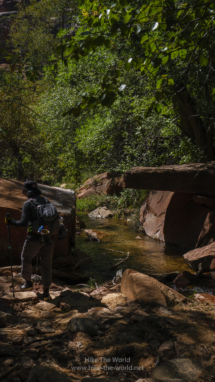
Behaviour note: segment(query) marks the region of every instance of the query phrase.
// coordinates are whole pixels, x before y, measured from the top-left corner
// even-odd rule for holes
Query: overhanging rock
[[[125,172],[124,176],[120,184],[123,188],[128,188],[148,190],[169,191],[191,193],[199,194],[202,195],[215,196],[215,162],[211,162],[207,163],[194,163],[179,165],[170,165],[158,167],[135,167]]]
[[[48,198],[56,207],[60,215],[63,216],[65,226],[68,230],[68,238],[58,241],[56,236],[54,252],[54,257],[65,256],[69,254],[72,244],[75,244],[75,230],[76,200],[74,191],[65,189],[38,184],[38,188],[41,190],[42,194]],[[20,221],[23,203],[28,199],[22,194],[23,187],[23,183],[16,180],[8,180],[0,178],[0,235],[1,257],[1,266],[7,265],[9,264],[8,251],[8,238],[7,227],[4,221],[7,212],[9,212],[12,218]],[[26,235],[26,228],[12,226],[10,227],[11,233],[11,241],[12,253],[14,264],[20,264],[20,256],[22,248]]]

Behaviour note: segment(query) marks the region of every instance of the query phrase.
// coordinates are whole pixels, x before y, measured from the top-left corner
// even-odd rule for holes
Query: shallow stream
[[[86,229],[92,229],[105,234],[104,238],[99,242],[92,241],[86,242],[87,237],[82,230],[80,235],[76,237],[76,247],[85,252],[93,258],[93,262],[87,266],[79,270],[79,273],[86,274],[92,274],[92,277],[100,277],[101,281],[106,281],[113,278],[117,270],[128,268],[142,272],[146,274],[165,273],[176,271],[190,270],[183,258],[183,252],[173,248],[168,248],[163,244],[149,237],[142,233],[137,233],[128,221],[117,219],[90,218],[87,213],[79,212],[76,214],[86,223]],[[131,253],[129,259],[115,270],[110,271],[110,267],[126,257],[127,252]],[[134,239],[139,236],[143,239]]]

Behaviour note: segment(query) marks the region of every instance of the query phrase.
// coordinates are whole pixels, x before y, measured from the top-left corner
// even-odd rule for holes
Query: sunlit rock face
[[[168,245],[177,247],[184,250],[190,250],[196,248],[205,246],[211,243],[215,240],[215,209],[213,209],[213,197],[199,197],[192,193],[163,191],[154,191],[150,192],[141,209],[140,214],[140,220],[147,235]]]

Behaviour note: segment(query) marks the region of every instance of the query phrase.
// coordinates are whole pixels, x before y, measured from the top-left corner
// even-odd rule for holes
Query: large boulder
[[[75,244],[75,193],[70,190],[64,190],[60,188],[47,186],[38,183],[38,188],[41,190],[42,194],[48,198],[56,207],[59,213],[64,219],[65,226],[68,230],[68,237],[60,241],[56,239],[53,257],[66,256],[70,253],[71,246]],[[23,203],[28,199],[22,194],[23,187],[23,183],[16,180],[12,180],[0,179],[0,231],[1,253],[1,266],[8,265],[10,262],[8,256],[8,245],[9,247],[8,238],[7,227],[4,220],[8,211],[13,219],[20,220]],[[20,256],[26,235],[26,228],[12,226],[10,227],[11,237],[11,248],[13,260],[13,264],[20,264]]]
[[[147,197],[140,211],[140,221],[143,225],[146,234],[151,237],[159,240],[169,245],[175,246],[184,250],[189,250],[207,245],[214,241],[215,237],[215,211],[207,205],[213,206],[212,198],[199,198],[194,194],[182,192],[160,191],[152,191]]]
[[[115,177],[109,172],[106,172],[95,176],[94,177],[89,179],[81,186],[77,192],[77,198],[85,198],[94,195],[99,195],[103,194],[108,195],[115,195],[113,194],[119,195],[122,189],[123,188],[119,185],[120,179],[121,178]]]
[[[182,302],[186,302],[186,298],[174,290],[166,286],[153,278],[133,270],[127,269],[123,274],[121,282],[121,291],[123,295],[127,297],[131,300],[136,300],[141,301],[147,304],[158,304],[166,306],[174,305],[176,303]]]
[[[183,255],[183,257],[186,262],[189,266],[189,267],[195,271],[198,271],[198,267],[200,263],[202,264],[202,268],[203,272],[208,272],[211,270],[210,267],[212,260],[215,259],[215,242],[213,242],[213,243],[204,247],[195,249]]]
[[[181,358],[177,358],[163,363],[154,369],[153,374],[152,372],[152,377],[161,382],[174,381],[189,382],[196,381],[199,376],[203,370],[203,367],[201,363],[201,360],[195,359]]]
[[[192,163],[180,165],[169,165],[158,167],[135,167],[127,171],[126,171],[120,184],[122,187],[147,190],[156,190],[191,193],[210,196],[215,196],[215,162],[211,162],[207,163]]]
[[[88,217],[101,218],[109,218],[113,216],[113,213],[106,207],[98,207],[98,208],[88,214],[90,216]]]

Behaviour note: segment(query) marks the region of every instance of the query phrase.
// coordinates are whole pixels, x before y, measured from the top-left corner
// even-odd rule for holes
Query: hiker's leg
[[[48,288],[51,284],[52,280],[52,259],[54,247],[54,241],[52,244],[48,245],[43,245],[40,252],[41,269],[42,273],[42,281],[44,289],[44,290]]]
[[[21,269],[22,277],[27,281],[31,281],[32,267],[31,261],[36,255],[40,249],[43,244],[39,242],[36,240],[32,240],[32,238],[26,238],[26,239],[23,246],[21,256]]]

